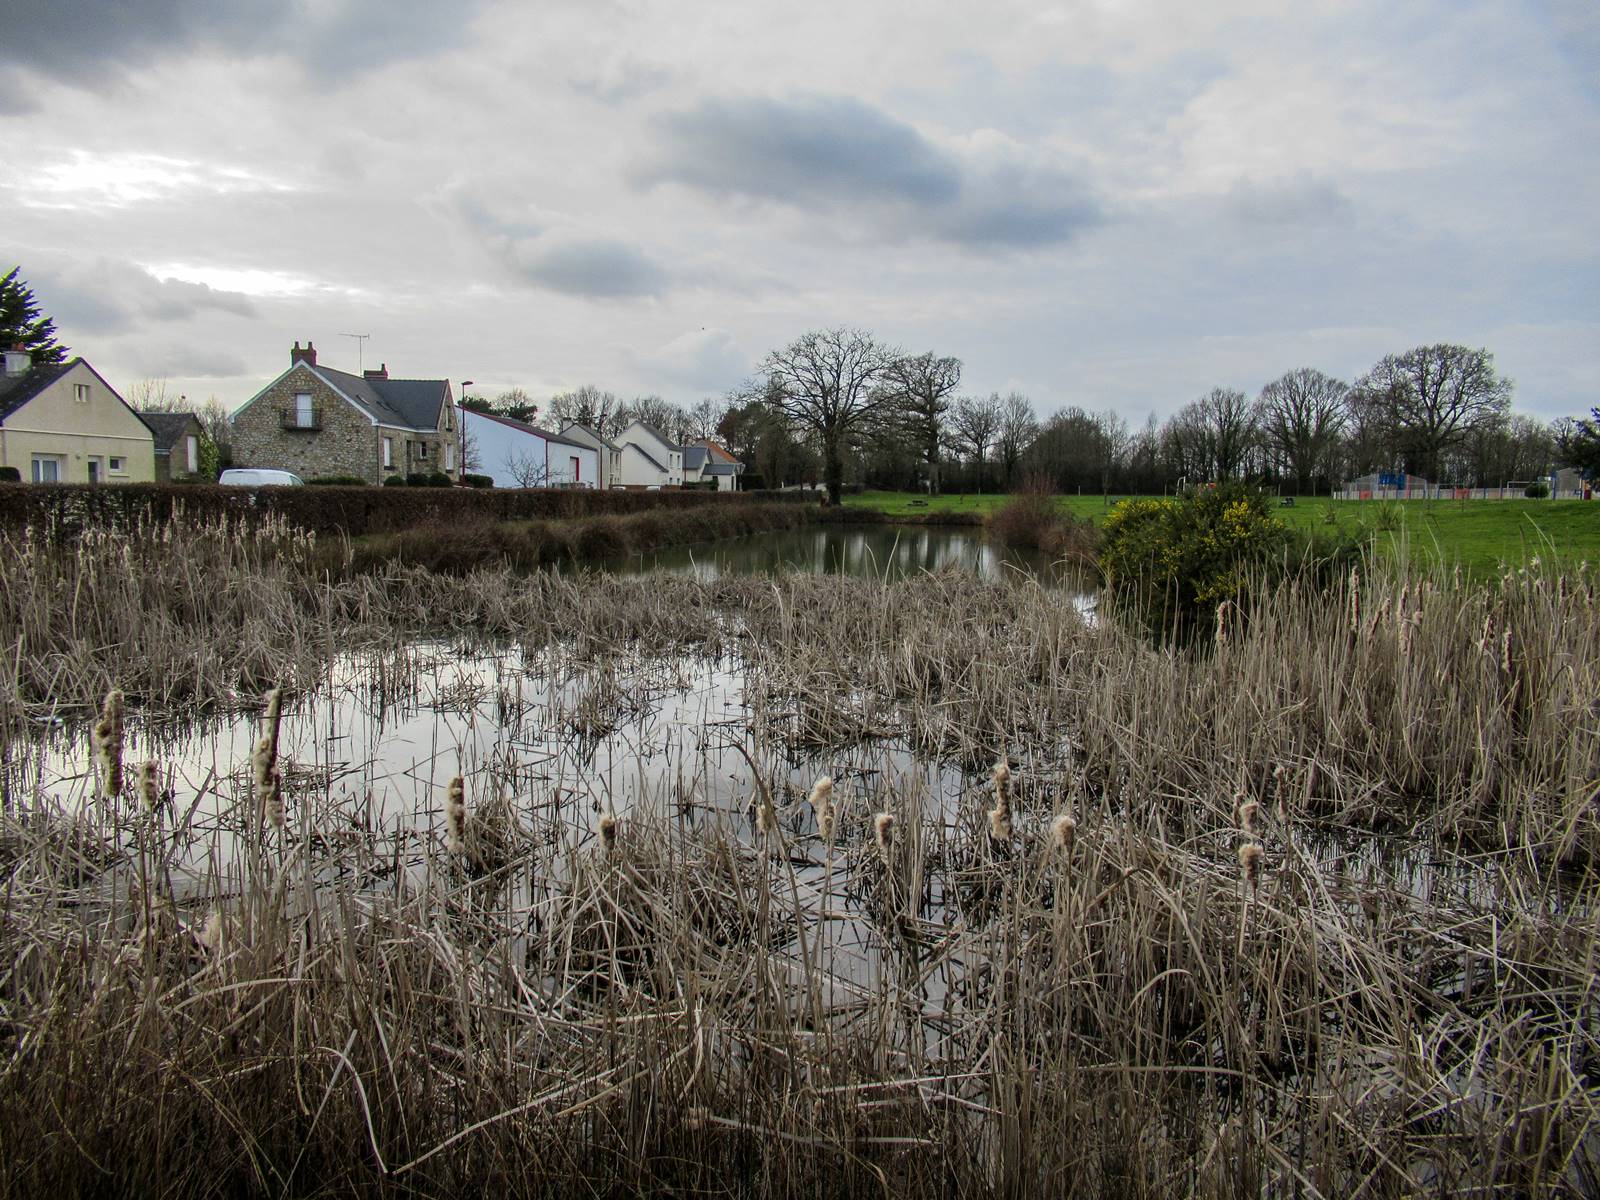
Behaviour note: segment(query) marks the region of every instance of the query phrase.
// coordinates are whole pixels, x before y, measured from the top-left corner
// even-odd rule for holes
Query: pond
[[[602,561],[598,567],[617,574],[639,574],[660,571],[712,580],[732,575],[775,574],[792,571],[874,578],[892,582],[918,573],[954,569],[969,571],[987,581],[1036,580],[1078,595],[1082,607],[1091,600],[1095,582],[1083,569],[1055,561],[1038,552],[1005,547],[985,537],[980,529],[955,526],[817,526],[691,546],[674,547]]]

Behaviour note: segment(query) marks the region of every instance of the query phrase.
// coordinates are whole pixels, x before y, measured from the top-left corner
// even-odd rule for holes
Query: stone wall
[[[285,469],[305,478],[328,476],[357,476],[371,483],[380,483],[384,474],[379,467],[379,432],[365,414],[343,398],[303,365],[285,376],[232,418],[234,466]],[[297,394],[309,393],[320,417],[320,428],[311,431],[285,428],[284,413],[294,414]],[[405,440],[418,435],[386,430],[396,440],[395,463],[403,463]]]

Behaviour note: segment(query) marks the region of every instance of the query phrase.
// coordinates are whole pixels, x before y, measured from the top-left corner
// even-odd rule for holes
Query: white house
[[[621,485],[617,481],[620,470],[620,447],[586,426],[574,422],[561,429],[559,436],[571,442],[592,448],[597,453],[599,486],[603,489]]]
[[[683,451],[658,431],[640,421],[635,421],[614,438],[620,450],[618,475],[614,483],[631,488],[654,488],[682,486],[683,480]]]
[[[701,439],[682,447],[684,484],[714,483],[718,492],[738,490],[738,476],[744,472],[744,464],[717,443],[708,439]]]
[[[599,454],[593,447],[501,415],[460,409],[460,427],[463,439],[463,460],[474,463],[467,470],[491,476],[496,486],[510,488],[556,486],[600,487],[601,481]]]

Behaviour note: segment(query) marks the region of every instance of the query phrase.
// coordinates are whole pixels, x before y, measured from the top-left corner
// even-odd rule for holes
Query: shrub
[[[309,478],[304,481],[307,485],[318,486],[364,486],[368,483],[363,477],[351,475],[329,475]]]
[[[491,488],[495,485],[492,476],[472,473],[462,473],[461,482],[464,486],[472,488]]]
[[[991,535],[1007,546],[1041,551],[1053,557],[1093,556],[1096,537],[1092,524],[1078,520],[1060,510],[1048,484],[1029,484],[993,513],[987,523]]]
[[[625,554],[629,549],[629,540],[622,523],[629,518],[597,517],[580,522],[571,532],[570,547],[573,557],[580,560],[588,560],[612,558]]]
[[[1119,503],[1105,521],[1098,561],[1115,598],[1129,605],[1149,628],[1183,634],[1207,629],[1219,603],[1243,600],[1251,583],[1290,547],[1289,530],[1272,516],[1266,495],[1255,489],[1232,483],[1190,492],[1180,499],[1134,500]]]
[[[388,487],[395,487],[404,486],[407,481],[405,477],[398,474],[387,476],[383,481],[383,486]]]
[[[1523,492],[1526,497],[1532,499],[1546,499],[1551,494],[1548,485],[1542,480],[1529,483]]]
[[[19,468],[11,466],[0,467],[0,482],[21,482],[21,476]]]
[[[425,478],[425,486],[436,487],[450,487],[454,486],[453,482],[447,474],[441,471],[434,471],[427,474]]]

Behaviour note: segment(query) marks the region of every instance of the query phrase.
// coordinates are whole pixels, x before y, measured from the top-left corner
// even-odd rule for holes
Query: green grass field
[[[1300,498],[1293,507],[1278,510],[1279,516],[1292,527],[1314,529],[1336,525],[1350,531],[1367,533],[1384,553],[1407,556],[1419,563],[1459,564],[1474,578],[1489,578],[1504,564],[1517,567],[1533,557],[1556,558],[1573,565],[1582,560],[1600,563],[1600,502],[1565,501],[1345,501]],[[847,505],[877,509],[891,516],[940,513],[988,513],[1007,501],[1004,495],[943,495],[930,498],[912,493],[867,492],[846,498]],[[1068,496],[1057,499],[1062,508],[1075,516],[1096,521],[1123,497]]]

